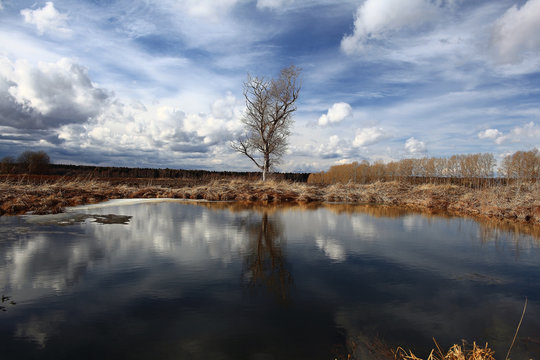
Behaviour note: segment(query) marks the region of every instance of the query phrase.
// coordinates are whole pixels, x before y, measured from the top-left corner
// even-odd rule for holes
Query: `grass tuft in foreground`
[[[479,346],[474,342],[471,348],[468,348],[464,345],[460,345],[454,344],[445,354],[436,342],[437,349],[433,349],[426,360],[495,360],[494,351],[489,348],[487,343],[482,347]],[[406,351],[402,348],[398,348],[395,354],[395,360],[424,360],[415,355],[410,351]]]

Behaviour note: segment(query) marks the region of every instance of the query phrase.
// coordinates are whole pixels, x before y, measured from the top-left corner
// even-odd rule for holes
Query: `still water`
[[[495,228],[465,218],[433,217],[380,207],[338,205],[308,208],[243,208],[231,203],[192,203],[169,201],[139,202],[112,202],[53,216],[0,217],[0,287],[3,297],[0,314],[0,359],[333,359],[344,355],[353,343],[361,345],[382,342],[391,347],[402,345],[425,357],[433,345],[432,336],[445,348],[463,339],[491,344],[498,358],[505,358],[527,297],[527,310],[511,358],[540,358],[540,238],[536,235]]]

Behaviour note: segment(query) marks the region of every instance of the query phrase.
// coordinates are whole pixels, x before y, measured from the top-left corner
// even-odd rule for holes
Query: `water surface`
[[[461,218],[431,217],[383,207],[337,205],[314,208],[244,208],[230,203],[190,203],[171,201],[120,202],[75,209],[70,213],[53,216],[0,217],[0,289],[5,298],[0,313],[0,357],[4,359],[333,359],[345,353],[352,343],[381,341],[391,346],[405,346],[425,357],[434,336],[444,348],[464,339],[492,345],[501,359],[505,356],[520,317],[525,298],[529,304],[512,358],[540,358],[540,242],[535,234],[526,235]]]

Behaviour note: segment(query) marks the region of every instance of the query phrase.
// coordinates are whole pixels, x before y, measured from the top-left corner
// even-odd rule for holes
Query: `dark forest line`
[[[260,172],[215,171],[207,170],[196,170],[160,168],[146,168],[114,167],[83,165],[61,164],[49,164],[39,167],[39,171],[28,171],[28,166],[22,163],[11,163],[8,168],[6,165],[1,173],[16,175],[29,174],[74,177],[85,177],[107,179],[118,178],[163,179],[198,180],[205,181],[228,178],[240,178],[254,180],[258,180],[262,177]],[[271,176],[277,180],[286,180],[296,182],[307,182],[310,173],[275,173]]]

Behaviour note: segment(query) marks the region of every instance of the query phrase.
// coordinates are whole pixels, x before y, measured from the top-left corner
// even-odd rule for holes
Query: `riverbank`
[[[430,184],[414,185],[398,182],[379,182],[365,185],[357,184],[339,184],[322,186],[284,181],[274,181],[218,180],[199,185],[175,180],[165,182],[157,180],[131,181],[113,183],[98,179],[58,178],[36,179],[22,177],[18,178],[3,178],[0,182],[0,215],[45,214],[62,212],[65,207],[97,203],[111,199],[154,198],[201,199],[212,201],[233,201],[255,203],[328,203],[332,202],[381,204],[398,206],[420,211],[437,212],[445,212],[455,215],[488,218],[517,223],[526,223],[540,226],[540,183],[527,183],[487,187],[483,189],[472,189],[467,187],[447,184]]]

